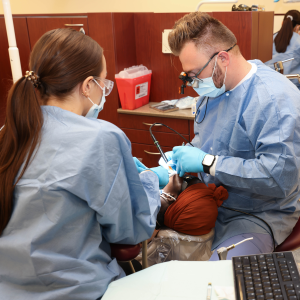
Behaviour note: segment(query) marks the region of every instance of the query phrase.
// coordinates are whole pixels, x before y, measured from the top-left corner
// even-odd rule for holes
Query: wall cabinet
[[[47,16],[45,17],[27,17],[27,25],[30,42],[31,48],[32,49],[34,45],[41,36],[45,33],[51,30],[58,28],[72,28],[76,30],[80,30],[82,28],[85,32],[86,35],[89,35],[88,20],[87,16],[59,17],[60,16],[55,17]]]
[[[0,129],[4,123],[5,118],[6,104],[6,100],[8,92],[12,84],[12,76],[9,58],[8,49],[8,41],[6,31],[5,22],[3,16],[0,16],[0,68],[0,119]],[[27,27],[27,22],[25,17],[14,17],[13,20],[15,28],[16,40],[19,50],[21,62],[21,65],[23,73],[28,69],[28,65],[30,52],[31,49],[29,39]]]
[[[89,33],[87,16],[78,16],[76,15],[71,17],[53,16],[14,16],[13,19],[17,45],[19,50],[22,70],[23,75],[29,68],[29,58],[31,50],[38,39],[46,32],[52,29],[70,27],[78,30],[83,27],[87,35]],[[12,75],[10,65],[8,50],[8,41],[7,37],[4,17],[0,15],[0,64],[1,68],[0,77],[0,128],[5,122],[6,100],[8,92],[12,84]],[[81,26],[69,26],[73,24],[79,25]]]
[[[126,67],[142,64],[152,71],[152,77],[150,93],[150,102],[157,102],[169,99],[176,99],[182,96],[178,94],[178,89],[181,83],[178,77],[182,69],[179,58],[172,55],[162,53],[162,31],[173,27],[175,22],[187,13],[89,13],[85,14],[57,15],[14,16],[14,21],[17,43],[20,52],[23,75],[27,69],[30,52],[36,42],[45,32],[57,28],[65,28],[67,24],[73,24],[72,28],[77,29],[83,28],[87,34],[102,46],[106,60],[108,73],[107,78],[114,81],[114,76]],[[117,110],[120,106],[116,84],[105,104],[105,109],[99,114],[100,118],[113,123],[122,129],[132,142],[133,155],[143,159],[144,163],[150,167],[157,165],[158,157],[157,152],[149,133],[149,124],[156,122],[164,123],[184,135],[189,141],[194,137],[193,121],[132,115],[118,114]],[[272,58],[273,20],[274,16],[273,12],[213,12],[209,14],[223,22],[236,36],[240,50],[246,59],[259,59],[264,62]],[[6,95],[12,83],[8,52],[8,45],[3,16],[0,16],[0,63],[1,67],[0,80],[0,126],[4,124]],[[173,146],[181,145],[183,141],[179,136],[162,126],[154,126],[153,131],[165,151],[171,150]],[[193,88],[187,88],[184,95],[197,96]]]

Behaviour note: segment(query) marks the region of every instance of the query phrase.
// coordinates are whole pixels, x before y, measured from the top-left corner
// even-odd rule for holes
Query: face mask
[[[223,85],[221,88],[217,88],[214,83],[213,79],[213,75],[216,67],[217,57],[215,63],[215,64],[212,75],[211,77],[199,80],[198,88],[194,87],[194,89],[198,94],[200,96],[214,97],[213,98],[217,97],[225,92],[225,82],[227,70],[227,66],[226,68],[225,75],[223,83]]]
[[[89,118],[93,118],[97,119],[98,116],[101,110],[102,112],[104,105],[104,104],[106,101],[104,92],[104,88],[101,87],[95,79],[94,78],[95,83],[102,89],[103,93],[101,100],[99,105],[97,105],[88,97],[87,97],[91,102],[93,105],[89,110],[85,117]]]

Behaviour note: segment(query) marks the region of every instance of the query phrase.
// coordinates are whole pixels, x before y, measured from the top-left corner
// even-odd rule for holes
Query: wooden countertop
[[[128,110],[120,108],[116,110],[118,111],[116,112],[123,114],[140,115],[158,117],[181,119],[194,120],[194,116],[191,113],[191,109],[186,109],[174,111],[173,112],[163,113],[156,110],[150,108],[150,106],[155,104],[159,104],[159,102],[149,102],[148,104],[134,110]]]

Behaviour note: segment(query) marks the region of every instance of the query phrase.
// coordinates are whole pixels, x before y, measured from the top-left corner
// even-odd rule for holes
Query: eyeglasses
[[[223,51],[219,51],[219,52],[214,53],[207,63],[204,66],[204,67],[199,70],[195,75],[191,76],[190,75],[191,72],[188,74],[184,72],[181,72],[179,76],[179,80],[180,78],[183,82],[183,83],[179,88],[179,94],[184,94],[184,89],[188,86],[196,88],[198,88],[200,82],[201,84],[202,80],[198,78],[199,74],[204,70],[212,59],[218,54]],[[227,52],[229,51],[237,45],[235,43],[233,46],[226,50],[222,50],[225,52]]]
[[[219,51],[219,52],[214,53],[207,63],[204,66],[197,74],[194,75],[196,76],[190,76],[191,78],[195,78],[194,77],[199,79],[198,77],[202,71],[206,68],[213,58],[221,52],[223,51]],[[228,52],[229,51],[235,46],[237,45],[235,43],[233,46],[226,50],[222,50],[225,52]]]
[[[188,76],[193,79],[197,78],[198,80],[198,77],[200,74],[207,66],[214,57],[221,52],[223,51],[219,51],[219,52],[214,53],[206,64],[193,76],[189,76],[189,73]],[[236,44],[234,45],[228,49],[227,50],[223,50],[224,52],[228,52],[236,46]]]
[[[102,78],[98,77],[94,77],[95,80],[97,80],[101,81],[104,85],[104,95],[107,96],[110,94],[113,88],[114,84],[114,82],[107,79]]]

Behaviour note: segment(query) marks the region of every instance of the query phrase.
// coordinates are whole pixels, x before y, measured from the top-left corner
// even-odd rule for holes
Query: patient
[[[182,178],[177,175],[175,175],[170,178],[168,185],[163,189],[163,193],[161,195],[161,208],[157,218],[157,229],[164,225],[178,232],[190,235],[203,235],[209,233],[213,227],[214,228],[218,213],[218,207],[222,205],[223,201],[228,198],[228,191],[222,186],[218,187],[214,184],[209,184],[208,187],[196,177],[192,176],[186,176]]]

